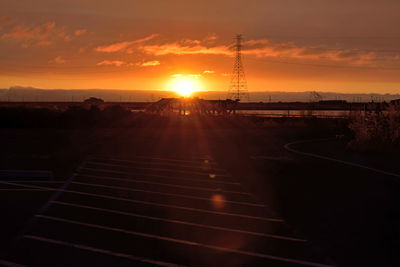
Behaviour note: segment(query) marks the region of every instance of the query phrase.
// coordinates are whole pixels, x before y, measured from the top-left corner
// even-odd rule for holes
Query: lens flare
[[[223,209],[225,206],[225,199],[223,195],[219,194],[214,194],[211,196],[211,200],[212,206],[216,209]]]

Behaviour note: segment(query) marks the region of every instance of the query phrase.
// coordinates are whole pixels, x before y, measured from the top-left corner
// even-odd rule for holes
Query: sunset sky
[[[246,1],[226,0],[179,1],[175,0],[112,0],[2,0],[0,4],[0,89],[16,85],[43,88],[105,88],[145,90],[154,89],[169,89],[171,79],[179,74],[199,80],[203,90],[214,90],[223,91],[228,89],[233,62],[232,42],[235,34],[240,33],[244,35],[243,61],[250,91],[314,91],[400,93],[400,0],[250,0]]]

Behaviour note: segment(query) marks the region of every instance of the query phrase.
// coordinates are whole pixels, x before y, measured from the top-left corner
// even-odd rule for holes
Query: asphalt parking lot
[[[276,216],[266,203],[261,203],[242,187],[241,182],[222,168],[212,159],[207,156],[181,159],[143,156],[132,157],[128,160],[94,156],[84,161],[69,180],[58,186],[49,182],[12,182],[7,184],[21,189],[51,191],[51,195],[18,238],[6,260],[18,264],[32,266],[80,266],[84,265],[109,266],[156,265],[173,266],[178,265],[215,266],[252,265],[275,266],[325,266],[327,257],[312,247],[306,238],[296,235],[281,217]]]

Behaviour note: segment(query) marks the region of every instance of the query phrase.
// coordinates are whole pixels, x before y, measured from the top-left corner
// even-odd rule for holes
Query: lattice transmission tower
[[[242,61],[242,36],[243,35],[239,34],[235,36],[235,43],[234,47],[236,52],[233,70],[231,80],[230,86],[228,92],[228,98],[234,100],[249,100],[249,94],[247,88],[247,84]]]

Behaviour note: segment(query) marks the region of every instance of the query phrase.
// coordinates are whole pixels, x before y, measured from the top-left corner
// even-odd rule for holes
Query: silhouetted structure
[[[91,97],[85,100],[84,101],[85,104],[98,105],[100,105],[104,103],[104,100],[99,98],[93,97]]]
[[[234,64],[230,87],[228,93],[228,98],[232,100],[238,100],[236,101],[245,100],[249,100],[249,95],[247,89],[247,84],[244,71],[241,57],[242,43],[242,35],[238,34],[235,38],[236,42],[234,46],[236,51],[235,61]]]
[[[312,91],[311,93],[310,91],[310,102],[319,102],[323,101],[323,99],[321,95],[317,92],[316,91]]]
[[[146,111],[159,114],[174,114],[185,115],[189,114],[212,115],[224,115],[235,114],[238,101],[230,100],[231,99],[223,100],[205,100],[197,98],[192,98],[188,99],[184,98],[164,98],[159,101],[152,104],[146,108]]]
[[[397,99],[390,101],[390,104],[395,105],[400,105],[400,99]]]

